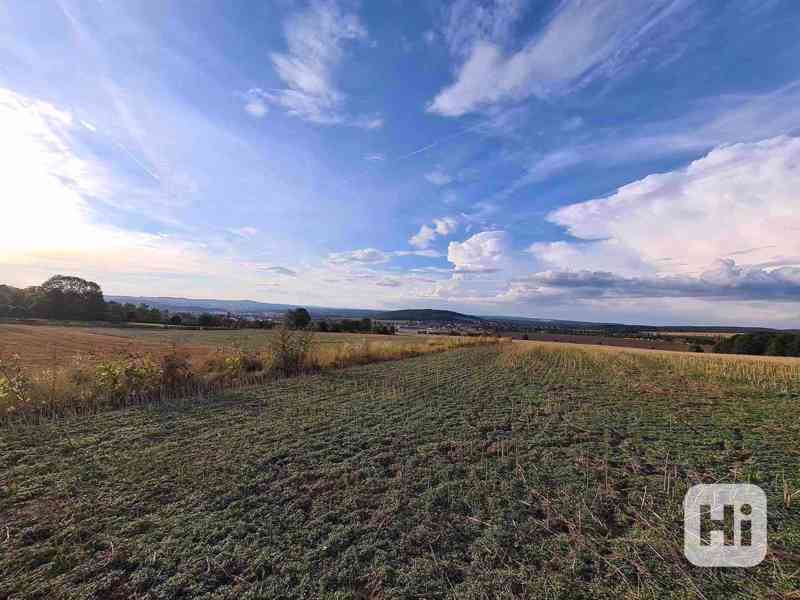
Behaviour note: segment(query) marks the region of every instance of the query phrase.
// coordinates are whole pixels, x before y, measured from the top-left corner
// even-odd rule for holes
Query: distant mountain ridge
[[[484,320],[480,317],[469,315],[447,310],[427,309],[404,309],[384,312],[374,315],[374,319],[383,320],[414,321],[441,321],[480,323]]]
[[[526,317],[491,315],[474,316],[447,310],[429,309],[407,309],[388,311],[368,309],[323,307],[303,304],[282,304],[243,300],[195,299],[171,297],[128,296],[106,295],[106,300],[123,303],[146,304],[152,307],[172,312],[257,314],[262,313],[282,313],[290,309],[302,306],[308,309],[313,318],[370,318],[386,320],[447,321],[467,323],[496,322],[535,324],[557,327],[612,328],[683,332],[720,332],[743,333],[763,331],[779,331],[768,327],[745,326],[697,325],[655,325],[608,323]],[[0,303],[16,288],[0,285]]]
[[[381,311],[366,309],[340,308],[324,307],[294,304],[288,304],[266,303],[257,301],[247,300],[194,299],[173,297],[120,296],[114,295],[106,295],[106,300],[122,303],[143,304],[162,310],[167,310],[171,312],[210,313],[221,313],[252,314],[282,312],[301,306],[307,308],[313,317],[327,317],[334,316],[352,318],[372,317]]]

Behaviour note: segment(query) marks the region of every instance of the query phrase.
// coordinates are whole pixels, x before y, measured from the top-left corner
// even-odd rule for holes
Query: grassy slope
[[[2,431],[0,441],[0,595],[31,597],[335,597],[340,598],[477,597],[750,597],[797,589],[800,564],[800,497],[787,509],[782,501],[784,480],[791,491],[800,488],[798,397],[670,371],[657,358],[643,354],[515,347],[511,349],[473,348],[282,382],[198,405],[136,409],[38,429]],[[770,500],[770,555],[763,565],[753,570],[695,569],[681,557],[681,500],[687,486],[697,481],[746,479],[762,485]]]

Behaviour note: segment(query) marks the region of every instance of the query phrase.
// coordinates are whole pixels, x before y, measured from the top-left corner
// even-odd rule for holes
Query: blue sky
[[[214,2],[27,1],[0,5],[0,201],[3,205],[0,280],[17,285],[36,284],[57,271],[98,280],[107,293],[251,299],[302,304],[360,307],[436,306],[478,313],[635,322],[800,325],[800,6],[791,0],[713,1],[668,0],[385,2]]]

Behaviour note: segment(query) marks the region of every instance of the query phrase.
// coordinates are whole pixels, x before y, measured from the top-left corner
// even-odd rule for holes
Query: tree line
[[[712,350],[717,353],[777,356],[800,356],[800,333],[766,332],[739,334],[719,340]]]
[[[267,319],[244,319],[231,314],[211,314],[173,313],[143,304],[121,303],[105,300],[101,288],[97,283],[72,276],[56,275],[40,285],[22,289],[0,284],[0,318],[31,318],[73,321],[103,321],[113,323],[138,323],[199,326],[205,328],[252,328],[269,329],[275,326],[275,322]],[[394,327],[375,323],[370,319],[321,320],[315,324],[308,310],[303,307],[287,311],[284,321],[290,329],[314,329],[321,332],[344,332],[390,334],[397,333]]]

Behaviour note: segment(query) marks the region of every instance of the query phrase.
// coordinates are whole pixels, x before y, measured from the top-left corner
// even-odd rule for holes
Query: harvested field
[[[0,435],[0,522],[4,530],[0,560],[0,597],[262,598],[738,598],[795,597],[800,586],[800,387],[798,364],[576,346],[532,343],[470,348],[286,380],[193,403],[162,404],[30,427],[9,427]],[[682,555],[682,498],[694,482],[746,482],[762,486],[769,500],[769,551],[766,561],[753,569],[693,568]],[[713,371],[695,369],[698,364],[714,364]]]
[[[654,349],[681,351],[689,351],[691,345],[685,341],[673,340],[615,337],[615,336],[568,334],[536,332],[527,334],[529,340],[551,342],[579,344],[590,344],[594,345]],[[522,334],[515,334],[514,338],[519,339]]]
[[[100,360],[125,355],[151,354],[157,358],[169,353],[176,347],[189,356],[192,362],[201,362],[220,349],[237,349],[257,352],[267,349],[273,330],[193,330],[157,328],[130,328],[0,324],[0,354],[18,354],[25,366],[50,368],[69,365],[78,356],[93,360]],[[318,333],[314,335],[318,344],[323,347],[347,344],[358,345],[367,342],[374,345],[389,344],[402,347],[426,342],[431,337],[418,335],[406,335],[388,336],[340,333]]]

